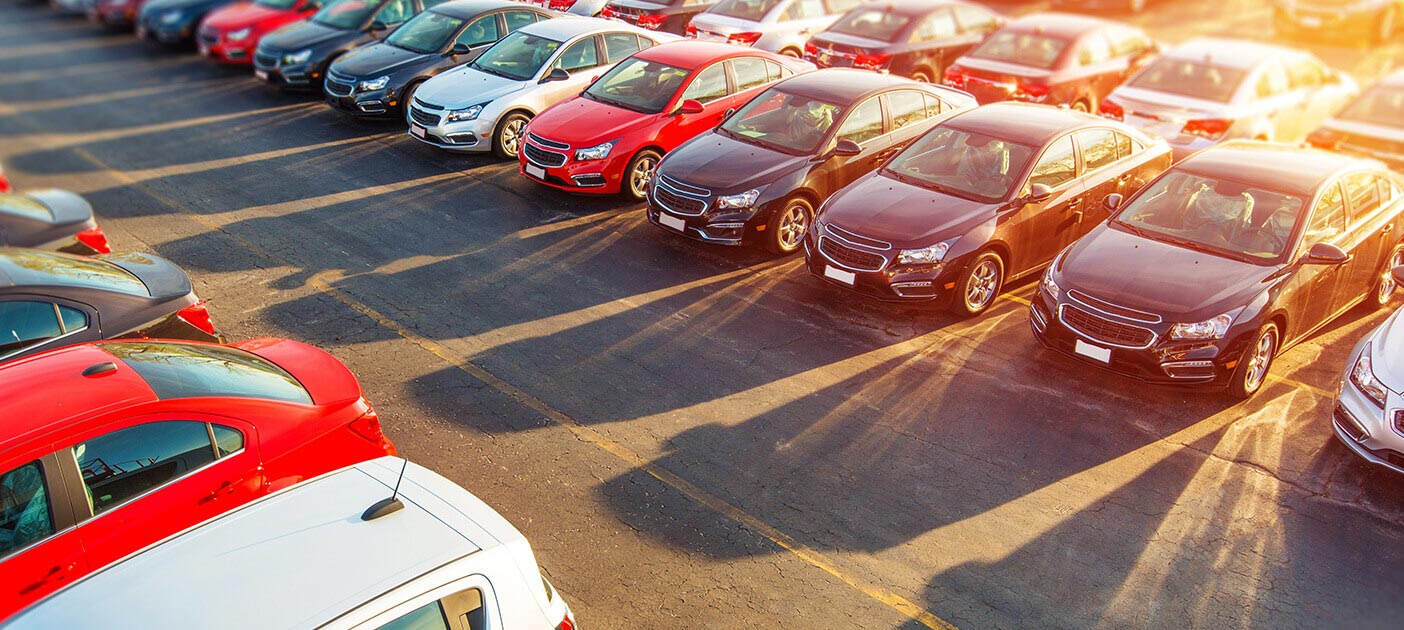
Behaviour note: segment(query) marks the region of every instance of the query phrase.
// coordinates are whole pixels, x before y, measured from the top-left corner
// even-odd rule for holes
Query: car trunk
[[[821,67],[851,67],[858,57],[889,46],[888,43],[873,39],[833,32],[827,32],[810,40],[816,50],[815,63]]]
[[[1161,92],[1124,87],[1115,91],[1111,97],[1123,110],[1123,121],[1153,135],[1172,137],[1180,133],[1187,121],[1225,118],[1226,104]]]
[[[1014,97],[1019,90],[1020,84],[1046,84],[1052,73],[1048,70],[1004,62],[966,57],[959,60],[959,70],[965,77],[964,90],[975,96],[979,104],[1009,100]]]

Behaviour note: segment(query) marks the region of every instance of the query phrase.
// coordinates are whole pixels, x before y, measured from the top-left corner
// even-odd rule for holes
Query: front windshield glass
[[[431,53],[442,49],[464,24],[465,20],[432,12],[425,12],[410,20],[386,39],[389,44],[418,53]]]
[[[1033,148],[989,136],[948,127],[937,127],[901,152],[884,171],[900,180],[971,200],[993,203],[1009,197],[1034,153]]]
[[[530,80],[549,61],[562,42],[539,37],[519,31],[507,36],[484,52],[471,66],[484,72],[516,80]]]
[[[1169,93],[1221,103],[1229,102],[1237,91],[1247,73],[1240,69],[1213,65],[1205,62],[1168,58],[1160,58],[1137,75],[1128,83],[1129,87]]]
[[[387,0],[338,0],[313,15],[312,22],[339,29],[357,29]]]
[[[781,0],[723,0],[708,11],[709,13],[751,21],[761,21]]]
[[[865,9],[852,11],[838,20],[829,30],[836,33],[888,42],[894,41],[899,34],[910,21],[908,17],[894,14],[882,9]]]
[[[297,4],[298,0],[256,0],[255,4],[272,9],[283,10],[291,9]]]
[[[1387,126],[1397,128],[1404,128],[1404,86],[1378,86],[1368,91],[1339,114],[1339,119]]]
[[[685,81],[688,72],[684,69],[630,57],[593,84],[585,93],[588,98],[643,113],[660,114]]]
[[[736,114],[728,118],[721,128],[724,134],[749,142],[791,153],[802,154],[813,153],[835,123],[843,114],[843,108],[838,105],[784,92],[778,89],[771,89],[745,106]]]
[[[1297,224],[1304,213],[1305,203],[1300,197],[1254,187],[1250,185],[1178,170],[1161,178],[1120,212],[1113,221],[1147,237],[1231,258],[1264,264],[1277,260],[1287,249]]]
[[[1062,55],[1069,42],[1040,34],[1015,32],[1000,32],[993,35],[969,54],[970,57],[1046,69],[1052,68]]]

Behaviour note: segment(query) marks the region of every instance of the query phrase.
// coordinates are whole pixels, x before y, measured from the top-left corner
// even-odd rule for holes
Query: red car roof
[[[745,56],[757,56],[776,57],[772,53],[725,43],[682,40],[658,45],[634,54],[638,58],[684,69],[690,70],[720,59]]]

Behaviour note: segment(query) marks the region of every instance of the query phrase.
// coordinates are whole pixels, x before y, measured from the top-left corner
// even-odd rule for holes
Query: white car
[[[686,30],[687,36],[705,41],[719,41],[748,46],[800,58],[811,35],[827,28],[847,11],[861,4],[864,0],[722,0],[706,11],[694,17]]]
[[[1350,76],[1332,69],[1308,52],[1243,40],[1204,38],[1182,44],[1150,63],[1104,99],[1099,110],[1104,116],[1121,120],[1153,136],[1164,137],[1172,147],[1176,161],[1223,140],[1240,138],[1297,143],[1357,95],[1359,87]]]
[[[484,503],[450,481],[426,469],[397,458],[385,457],[336,471],[259,500],[168,539],[70,585],[26,609],[2,626],[7,629],[95,628],[362,629],[413,628],[427,630],[475,628],[550,630],[576,627],[569,607],[539,572],[531,548],[521,533]],[[367,509],[386,505],[398,483],[398,508]]]
[[[583,17],[562,17],[535,23],[510,34],[482,53],[475,61],[427,80],[414,92],[407,113],[410,136],[439,148],[459,152],[493,152],[503,159],[516,159],[526,124],[541,111],[579,93],[618,62],[640,50],[678,37],[640,29],[617,21]]]

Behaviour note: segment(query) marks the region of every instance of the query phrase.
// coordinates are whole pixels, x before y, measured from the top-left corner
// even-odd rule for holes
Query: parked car
[[[251,2],[242,1],[215,10],[208,15],[199,26],[196,39],[199,53],[216,62],[237,65],[248,65],[252,63],[253,52],[264,35],[284,26],[307,18],[322,8],[323,0],[255,0]]]
[[[0,399],[5,400],[6,422],[0,425],[0,571],[7,577],[0,591],[0,620],[57,590],[76,583],[86,576],[185,529],[265,495],[340,468],[395,453],[356,380],[334,356],[294,341],[259,339],[232,346],[141,340],[78,345],[0,365]],[[103,610],[108,619],[100,626],[127,625],[117,619],[132,601]],[[161,573],[188,586],[195,574]],[[150,592],[155,601],[172,601],[169,590]],[[227,563],[218,571],[200,571],[199,575],[228,575]],[[267,585],[266,581],[245,579],[245,583]]]
[[[1115,197],[1106,202],[1116,215],[1063,253],[1046,274],[1031,308],[1034,333],[1048,347],[1092,365],[1152,383],[1226,386],[1234,397],[1249,398],[1262,387],[1275,357],[1359,303],[1383,307],[1397,291],[1389,269],[1404,262],[1404,195],[1404,179],[1378,163],[1313,149],[1236,140],[1192,155],[1123,203]]]
[[[675,38],[603,19],[572,17],[542,21],[510,34],[488,49],[473,62],[431,78],[418,88],[409,108],[409,132],[412,137],[442,149],[459,152],[492,152],[504,159],[517,159],[526,125],[534,116],[560,101],[576,95],[613,66],[635,52]]]
[[[114,28],[130,27],[135,25],[141,9],[147,0],[90,0],[84,7],[84,12],[90,21],[105,27]]]
[[[946,85],[970,91],[982,104],[1007,100],[1063,105],[1085,112],[1096,112],[1102,99],[1158,54],[1160,48],[1144,31],[1127,25],[1093,17],[1041,12],[1009,22],[973,50],[950,65],[945,72],[943,81]]]
[[[61,14],[78,15],[86,14],[90,8],[96,4],[95,0],[49,0],[50,7]]]
[[[633,199],[644,200],[656,166],[665,154],[691,138],[715,128],[727,116],[771,84],[787,76],[813,70],[812,64],[772,53],[715,43],[688,41],[667,44],[638,52],[616,66],[577,97],[568,99],[535,117],[526,128],[520,158],[522,173],[535,182],[571,192],[597,194],[623,194]]]
[[[221,7],[231,4],[235,0],[145,0],[140,4],[135,26],[137,38],[165,44],[180,44],[193,40],[198,26],[208,14]]]
[[[96,222],[91,205],[80,196],[70,192],[58,190],[42,190],[21,194],[0,192],[0,246],[46,249],[84,255],[107,254],[111,252],[107,238]]]
[[[607,4],[607,0],[518,0],[525,3],[531,4],[560,13],[584,17],[597,17]]]
[[[1404,395],[1404,375],[1398,362],[1404,354],[1403,319],[1400,309],[1392,314],[1384,323],[1369,332],[1356,345],[1345,364],[1346,368],[1339,381],[1336,404],[1332,416],[1334,433],[1349,449],[1367,461],[1398,473],[1404,473],[1404,415],[1397,412],[1400,397]],[[1392,284],[1397,286],[1404,282],[1404,267],[1395,266],[1392,271]],[[1403,260],[1391,260],[1392,265],[1404,262]]]
[[[1308,135],[1308,142],[1319,148],[1341,151],[1381,160],[1397,171],[1404,171],[1404,69],[1386,77],[1365,91],[1360,97]]]
[[[648,218],[654,225],[701,241],[729,245],[760,242],[774,254],[789,254],[800,248],[817,208],[836,191],[878,167],[889,157],[943,119],[975,106],[974,97],[956,90],[870,72],[847,69],[829,69],[788,78],[765,91],[715,129],[681,145],[661,160],[648,197]]]
[[[1119,11],[1131,13],[1139,13],[1145,10],[1150,3],[1150,0],[1052,0],[1051,5],[1055,10],[1111,11]]]
[[[383,116],[389,114],[406,117],[414,91],[430,77],[470,62],[502,37],[521,28],[554,17],[550,11],[510,0],[455,0],[437,6],[416,16],[381,42],[364,45],[337,59],[329,68],[323,87],[328,104],[341,112],[358,116]]]
[[[715,4],[716,0],[610,0],[600,12],[600,17],[619,20],[646,30],[663,32],[682,35],[692,19]]]
[[[871,2],[852,9],[827,29],[814,35],[805,47],[805,58],[821,68],[843,67],[886,72],[929,83],[939,81],[948,65],[980,43],[1003,23],[1003,19],[985,6],[959,0],[911,0],[901,3]]]
[[[188,625],[193,618],[207,629],[351,628],[476,630],[482,628],[575,630],[576,624],[568,604],[542,575],[527,539],[497,512],[456,484],[422,467],[386,457],[341,469],[228,513],[134,555],[45,600],[13,619],[9,627],[18,630],[31,628],[136,626],[165,628]],[[393,499],[395,509],[368,514],[368,507]],[[253,602],[230,607],[230,601]]]
[[[1389,43],[1393,35],[1397,33],[1404,17],[1404,0],[1309,0],[1305,2],[1298,0],[1273,0],[1273,21],[1276,32],[1282,37],[1302,36],[1339,38],[1346,37],[1352,40],[1363,37],[1379,44]]]
[[[835,194],[819,211],[816,222],[805,241],[805,258],[810,273],[832,284],[882,300],[913,303],[947,303],[960,316],[975,316],[987,310],[1008,281],[1038,272],[1061,250],[1104,221],[1099,209],[1102,200],[1134,191],[1170,166],[1170,147],[1129,127],[1084,113],[1046,106],[1009,102],[979,107],[948,118],[878,169]]]
[[[0,248],[0,363],[64,345],[122,337],[159,337],[222,342],[203,302],[198,299],[185,272],[171,262],[150,254],[113,254],[92,258],[30,249]]]
[[[1221,39],[1198,39],[1178,46],[1154,60],[1100,103],[1100,113],[1166,139],[1175,151],[1176,160],[1223,140],[1241,138],[1296,143],[1357,95],[1358,88],[1351,77],[1330,68],[1310,53],[1261,43]]]
[[[706,11],[694,17],[685,29],[686,36],[704,41],[716,41],[748,46],[798,58],[803,56],[804,47],[812,35],[827,28],[846,12],[859,5],[862,0],[722,0]]]
[[[254,59],[255,76],[266,83],[285,89],[319,88],[329,65],[338,57],[356,47],[383,38],[393,29],[425,9],[439,4],[443,0],[335,0],[304,21],[296,22],[272,32],[262,38],[255,50]]]

